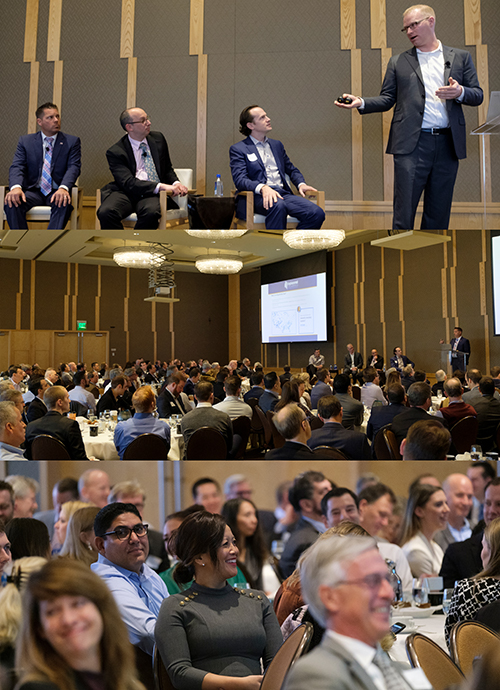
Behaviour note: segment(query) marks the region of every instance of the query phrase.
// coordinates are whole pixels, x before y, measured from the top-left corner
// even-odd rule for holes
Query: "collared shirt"
[[[375,400],[382,402],[382,405],[386,406],[388,403],[384,396],[381,388],[377,385],[372,382],[365,382],[361,389],[361,401],[363,405],[371,409]]]
[[[69,392],[69,397],[71,401],[75,401],[79,402],[84,405],[90,410],[95,413],[96,409],[96,398],[88,391],[81,387],[83,386],[78,385]]]
[[[145,144],[148,153],[152,159],[151,151],[146,137],[141,141],[137,141],[129,136],[129,141],[132,147],[132,151],[136,162],[136,172],[135,177],[141,180],[148,181],[148,175],[145,166],[143,151],[139,148],[141,144]],[[154,194],[158,194],[158,190],[159,184],[154,188]],[[157,170],[158,176],[159,178],[159,174]],[[155,165],[153,160],[153,165]]]
[[[332,630],[327,630],[326,633],[329,637],[342,646],[360,665],[363,669],[371,678],[378,690],[387,690],[385,681],[381,671],[373,662],[377,649],[366,644],[360,640],[337,633]]]
[[[266,173],[267,185],[275,187],[283,187],[283,183],[270,145],[267,137],[266,136],[263,143],[250,135],[250,138],[255,145],[257,149],[265,168]],[[258,184],[255,190],[256,193],[260,193],[263,186],[263,184]]]
[[[91,569],[104,580],[112,592],[128,631],[130,642],[138,646],[148,654],[152,655],[155,643],[154,631],[158,614],[163,600],[169,596],[165,583],[148,565],[143,565],[139,574],[118,566],[99,554],[97,562],[91,565]]]
[[[464,517],[464,524],[461,528],[457,529],[453,527],[448,522],[448,528],[453,537],[456,542],[461,542],[471,537],[472,531],[469,521]]]
[[[231,420],[233,420],[241,416],[246,416],[251,419],[253,415],[253,412],[251,407],[236,396],[227,396],[222,401],[214,405],[213,408],[219,410],[228,414]]]
[[[13,379],[11,378],[8,379],[14,387],[15,390],[22,393],[20,384],[15,383]]]
[[[114,434],[114,442],[121,460],[126,448],[135,438],[144,433],[151,433],[164,438],[170,447],[170,427],[165,421],[155,418],[151,413],[136,413],[132,418],[117,424]]]
[[[24,450],[22,449],[0,441],[0,460],[27,460],[24,456]]]
[[[436,90],[447,84],[444,83],[444,78],[445,64],[442,43],[438,41],[439,45],[437,49],[433,51],[422,51],[417,48],[417,55],[425,87],[425,97],[424,114],[422,124],[422,128],[445,128],[449,127],[449,119],[446,106],[446,101],[438,98],[435,94]],[[463,97],[463,88],[462,93],[457,99],[460,102]]]
[[[314,520],[313,519],[303,515],[301,515],[302,519],[311,524],[318,532],[322,534],[326,531],[326,527],[324,523],[322,521],[318,521]],[[293,442],[297,443],[301,442],[295,441]],[[307,446],[305,447],[309,447],[305,444],[301,444]]]
[[[317,367],[321,366],[322,368],[325,364],[325,359],[324,355],[315,356],[314,353],[310,356],[309,360],[309,364],[314,366]]]

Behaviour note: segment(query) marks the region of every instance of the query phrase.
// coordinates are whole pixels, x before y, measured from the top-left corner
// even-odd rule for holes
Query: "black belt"
[[[422,127],[421,132],[429,133],[433,135],[447,134],[452,132],[450,127],[447,128],[423,128]]]

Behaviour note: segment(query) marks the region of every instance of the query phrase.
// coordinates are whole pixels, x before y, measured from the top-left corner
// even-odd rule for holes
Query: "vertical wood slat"
[[[57,104],[61,113],[62,107],[61,108],[62,101],[62,92],[63,70],[63,60],[58,60],[54,62],[53,93],[53,103]]]
[[[240,359],[241,355],[241,318],[240,295],[240,274],[228,275],[228,321],[229,319],[228,333],[229,359]],[[277,359],[279,359],[279,351],[277,350]]]
[[[23,62],[31,62],[36,61],[37,29],[38,24],[39,0],[26,0],[26,12]]]
[[[122,0],[121,28],[120,41],[120,58],[129,58],[133,57],[134,45],[134,29],[135,7],[135,0]]]
[[[455,319],[455,325],[458,317],[457,302],[457,297],[456,274],[456,266],[451,266],[449,270],[450,278],[450,313],[451,317]]]
[[[336,328],[336,315],[335,308],[336,286],[336,274],[335,270],[336,262],[336,252],[332,252],[331,255],[332,284],[330,289],[331,295],[331,321],[333,325],[333,361],[336,362],[337,360],[337,351]],[[288,362],[290,364],[290,357]]]
[[[127,100],[126,98],[127,108],[136,107],[137,89],[137,57],[128,57],[127,80]]]
[[[464,18],[465,40],[465,45],[478,45],[482,43],[481,9],[481,4],[480,0],[464,0]]]
[[[447,281],[447,269],[442,267],[441,272],[441,281],[442,303],[442,315],[443,319],[448,319],[448,304]],[[448,337],[448,334],[445,336]]]
[[[47,45],[47,61],[58,61],[60,53],[61,21],[62,17],[62,0],[50,0]]]
[[[381,49],[386,48],[387,44],[386,27],[386,0],[370,0],[370,12],[371,34],[371,49]]]
[[[151,319],[153,339],[153,361],[156,362],[157,356],[157,314],[156,303],[151,302]]]
[[[71,330],[76,331],[77,327],[77,307],[78,297],[75,293],[71,298],[72,302],[72,313],[71,326]]]
[[[189,55],[203,55],[204,12],[204,0],[191,0],[190,5],[190,18],[189,41]]]
[[[355,0],[341,0],[340,5],[340,23],[341,45],[341,50],[351,50],[356,48],[356,4]]]
[[[351,113],[352,137],[352,200],[363,200],[363,151],[362,128],[362,118],[357,111],[357,109],[353,109]],[[351,51],[351,93],[356,94],[362,93],[362,77],[361,50],[357,49]]]
[[[207,142],[206,138],[207,128],[207,88],[208,66],[208,56],[200,54],[198,57],[198,77],[197,100],[197,135],[196,158],[196,187],[198,193],[205,194],[206,184],[206,154]]]
[[[170,338],[171,354],[171,358],[174,358],[175,333],[174,330],[174,307],[173,303],[169,303],[169,328]]]
[[[100,330],[100,312],[101,290],[101,265],[98,265],[97,270],[97,287],[95,299],[95,329],[96,331]]]
[[[479,82],[483,90],[485,97],[482,104],[478,108],[478,124],[484,123],[487,118],[487,112],[489,104],[489,77],[488,54],[488,45],[478,45],[476,48],[476,66]],[[483,149],[482,142],[483,136],[476,136],[480,159],[480,169],[485,171],[485,189],[481,184],[481,201],[491,203],[492,199],[491,158],[491,151],[490,147],[491,141],[490,136],[484,136],[484,164],[483,161]]]
[[[30,82],[29,89],[28,112],[28,117],[27,134],[36,133],[36,118],[35,113],[38,106],[39,67],[39,62],[33,61],[30,65]]]
[[[31,271],[30,274],[30,330],[33,331],[35,330],[35,301],[36,293],[35,295],[36,265],[36,261],[31,259],[30,266]]]
[[[392,201],[393,197],[394,173],[393,156],[389,154],[384,153],[383,162],[384,196],[384,201]],[[390,111],[382,113],[383,152],[385,152],[389,136],[390,126],[393,112],[392,108]],[[381,51],[381,75],[385,74],[388,62],[392,56],[392,48],[383,48]]]
[[[63,330],[66,331],[70,330],[69,327],[69,295],[67,294],[65,295],[64,296],[64,301],[63,308],[64,312],[63,323],[64,323]]]

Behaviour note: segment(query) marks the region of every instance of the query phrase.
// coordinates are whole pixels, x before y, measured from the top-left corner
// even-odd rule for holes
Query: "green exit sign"
[[[80,331],[85,331],[87,328],[87,322],[85,321],[77,321],[77,330]]]

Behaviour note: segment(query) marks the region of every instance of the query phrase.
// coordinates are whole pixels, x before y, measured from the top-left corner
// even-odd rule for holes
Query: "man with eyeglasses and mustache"
[[[92,570],[105,580],[115,599],[128,630],[130,642],[146,653],[152,655],[155,642],[154,633],[157,618],[163,598],[168,597],[168,591],[163,581],[145,562],[149,554],[148,533],[148,525],[143,523],[139,511],[135,505],[128,503],[111,503],[100,510],[94,521],[95,543],[99,553],[98,561],[91,566]]]
[[[157,229],[161,214],[159,195],[160,191],[165,191],[173,196],[185,196],[189,189],[179,181],[173,169],[166,140],[162,133],[151,131],[151,122],[144,110],[134,106],[123,111],[120,116],[120,124],[127,134],[106,152],[109,168],[115,180],[102,189],[102,203],[97,213],[102,229],[123,229],[122,220],[135,211],[138,219],[134,229]],[[167,200],[167,208],[179,208],[170,195]]]
[[[427,5],[419,4],[409,7],[403,14],[403,29],[414,48],[390,58],[379,97],[364,98],[345,93],[341,102],[335,102],[339,108],[357,108],[361,114],[386,111],[395,106],[386,153],[394,154],[394,202],[393,229],[413,230],[416,208],[424,191],[424,207],[421,224],[422,229],[448,229],[454,187],[459,160],[466,157],[466,127],[462,105],[479,106],[484,100],[470,52],[443,46],[435,34],[435,11]]]

